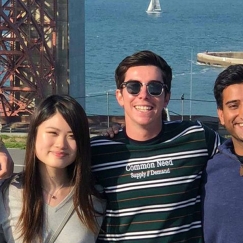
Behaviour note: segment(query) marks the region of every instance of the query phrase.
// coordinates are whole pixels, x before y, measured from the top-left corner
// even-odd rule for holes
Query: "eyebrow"
[[[55,127],[47,126],[49,127],[44,128],[47,129],[52,129],[60,131],[61,131],[63,130]],[[69,133],[73,133],[71,129],[70,131],[67,132]]]
[[[227,102],[224,104],[227,105],[229,104],[238,102],[238,100],[232,100]]]

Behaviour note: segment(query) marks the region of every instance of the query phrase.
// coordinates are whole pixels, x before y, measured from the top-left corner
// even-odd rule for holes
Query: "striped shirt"
[[[220,142],[220,136],[209,128],[204,126],[198,121],[193,122],[189,121],[174,121],[164,123],[162,132],[155,138],[145,142],[133,141],[127,137],[125,131],[120,131],[115,138],[99,137],[93,138],[91,142],[92,150],[92,170],[99,184],[103,186],[107,199],[107,206],[105,218],[97,242],[152,243],[177,243],[181,242],[194,243],[199,243],[203,242],[201,223],[200,194],[200,184],[202,171],[210,157],[215,153]]]

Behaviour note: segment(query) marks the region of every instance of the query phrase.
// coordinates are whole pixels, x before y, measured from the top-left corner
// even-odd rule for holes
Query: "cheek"
[[[42,151],[43,151],[42,145],[38,143],[36,143],[35,146],[35,154],[39,161],[40,160],[41,162],[43,153]]]
[[[38,130],[36,138],[36,144],[38,144],[44,142],[46,139],[45,133],[39,132]]]
[[[69,146],[73,153],[76,155],[77,151],[77,147],[75,142],[74,144],[69,144]]]
[[[46,151],[46,147],[48,147],[43,143],[39,143],[41,142],[36,141],[35,148],[35,153],[38,158],[41,154],[43,154],[44,151]]]
[[[126,92],[126,90],[123,90],[123,92],[120,92],[120,91],[116,93],[116,97],[118,102],[121,107],[125,107],[130,105],[130,103],[131,103],[138,97],[136,96],[135,96]]]
[[[77,146],[75,141],[72,141],[71,143],[70,141],[68,145],[70,150],[71,150],[72,154],[74,157],[75,158],[76,158],[77,150]]]
[[[228,111],[224,112],[220,118],[220,121],[222,125],[228,124],[232,122],[237,117],[237,113],[231,111]]]
[[[53,141],[44,134],[39,135],[41,134],[37,135],[35,145],[36,151],[40,151],[47,147],[50,147],[52,143],[52,142]]]

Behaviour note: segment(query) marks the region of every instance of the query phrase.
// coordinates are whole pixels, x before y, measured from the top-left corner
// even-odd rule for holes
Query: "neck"
[[[70,186],[70,182],[67,180],[58,180],[58,182],[56,181],[52,178],[42,178],[41,180],[42,188],[44,188],[44,189],[49,191],[52,190],[52,191],[57,189],[60,188],[66,187]]]
[[[126,133],[128,137],[134,140],[139,141],[146,141],[154,138],[161,132],[162,128],[162,123],[161,123],[156,126],[155,124],[153,127],[149,126],[144,126],[138,125],[140,126],[132,125],[133,126],[128,125],[128,127],[126,124]]]
[[[235,154],[239,156],[243,156],[243,141],[242,141],[238,139],[234,139],[236,138],[232,137],[233,147],[234,145],[234,150]]]
[[[41,178],[42,187],[48,190],[50,189],[54,189],[67,186],[70,184],[70,179],[69,181],[66,169],[55,169],[51,168],[51,169],[47,167],[41,163],[39,167]]]

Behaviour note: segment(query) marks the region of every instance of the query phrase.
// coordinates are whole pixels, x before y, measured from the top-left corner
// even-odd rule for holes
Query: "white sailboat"
[[[150,3],[146,12],[149,13],[159,13],[161,12],[161,8],[159,0],[150,0]]]

